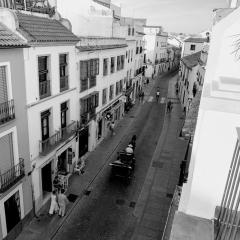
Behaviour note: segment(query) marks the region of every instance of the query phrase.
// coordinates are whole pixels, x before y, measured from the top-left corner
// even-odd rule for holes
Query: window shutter
[[[4,103],[4,102],[8,101],[7,86],[7,79],[6,70],[6,66],[1,66],[0,69],[0,103]]]

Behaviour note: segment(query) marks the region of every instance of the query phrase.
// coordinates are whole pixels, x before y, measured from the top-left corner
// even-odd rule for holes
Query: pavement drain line
[[[73,211],[77,205],[81,200],[84,195],[84,191],[83,191],[76,200],[73,204],[72,206],[69,210],[64,218],[61,222],[56,230],[51,234],[50,239],[52,240],[56,236],[59,231],[63,226],[66,221],[70,216]],[[89,183],[85,190],[86,191],[89,189],[92,184],[102,171],[104,169],[110,158],[114,153],[115,151],[118,147],[122,141],[127,135],[127,134],[128,133],[124,134],[118,143],[114,148],[112,152],[110,152],[110,153],[106,159],[106,160],[100,168],[97,173],[94,177]],[[140,111],[141,107],[139,107],[136,112],[136,115],[138,115]],[[133,118],[131,122],[129,125],[128,129],[130,128],[133,123],[134,119]]]

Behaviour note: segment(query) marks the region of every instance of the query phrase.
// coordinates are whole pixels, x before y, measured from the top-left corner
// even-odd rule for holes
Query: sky
[[[122,13],[123,16],[135,17],[136,18],[147,18],[147,25],[159,25],[163,27],[164,31],[171,32],[194,33],[198,33],[211,28],[212,19],[213,15],[213,9],[227,7],[227,0],[117,0],[123,8]]]

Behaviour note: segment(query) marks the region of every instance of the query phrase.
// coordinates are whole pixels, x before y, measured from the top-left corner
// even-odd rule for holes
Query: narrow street
[[[111,168],[106,164],[91,186],[91,191],[89,195],[85,195],[82,199],[76,206],[70,217],[66,221],[64,225],[57,232],[53,239],[79,239],[83,240],[92,239],[131,239],[133,234],[136,222],[133,212],[140,193],[152,158],[160,135],[162,130],[165,114],[166,99],[169,79],[173,77],[176,73],[170,73],[159,79],[156,80],[149,96],[145,96],[145,103],[138,103],[140,108],[137,115],[129,114],[128,118],[135,118],[130,128],[129,135],[123,140],[109,160],[109,162],[116,160],[116,152],[124,149],[133,134],[137,134],[137,146],[135,150],[136,162],[134,177],[128,186],[120,179],[110,179]],[[160,101],[157,103],[155,99],[156,87],[160,87]]]

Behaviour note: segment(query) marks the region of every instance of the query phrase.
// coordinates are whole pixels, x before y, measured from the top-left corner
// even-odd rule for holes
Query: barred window
[[[103,76],[106,76],[108,73],[108,58],[104,58],[106,59],[103,59]]]
[[[114,96],[114,85],[111,85],[109,91],[109,100],[112,100]]]
[[[111,57],[111,73],[114,73],[115,71],[115,57]]]
[[[106,104],[107,100],[107,88],[106,88],[102,90],[102,105]]]

